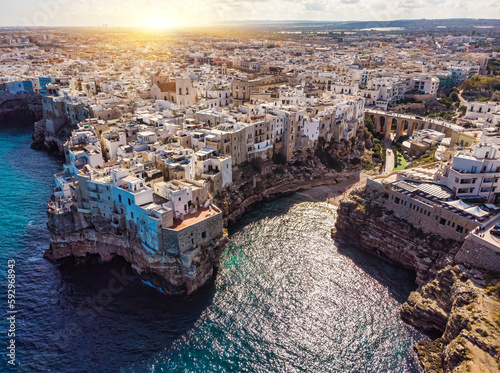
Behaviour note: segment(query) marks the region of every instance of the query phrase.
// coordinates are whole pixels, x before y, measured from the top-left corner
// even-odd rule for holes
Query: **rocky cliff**
[[[242,165],[233,170],[233,183],[222,192],[215,196],[215,203],[223,210],[226,225],[233,223],[254,204],[262,201],[269,200],[300,190],[305,190],[315,186],[337,183],[344,178],[360,170],[361,166],[359,162],[365,150],[364,139],[358,139],[358,142],[344,141],[337,143],[325,144],[320,152],[304,151],[296,152],[292,161],[287,163],[269,159],[261,162],[252,162]]]
[[[46,258],[56,262],[72,258],[81,260],[98,255],[102,261],[108,261],[117,255],[123,257],[142,277],[153,278],[152,282],[170,294],[191,293],[210,280],[213,274],[213,268],[217,266],[225,244],[225,238],[199,249],[196,255],[166,251],[160,256],[150,254],[143,246],[134,225],[129,229],[119,229],[107,220],[95,215],[88,215],[73,211],[62,214],[48,212],[49,220],[48,227],[51,234],[50,248],[45,253]],[[297,152],[292,162],[280,162],[256,160],[239,166],[233,174],[233,183],[224,191],[217,195],[214,202],[223,210],[225,225],[233,222],[253,204],[259,201],[280,196],[284,194],[318,185],[337,182],[342,177],[360,168],[360,163],[352,160],[364,153],[363,140],[338,143],[324,144],[321,151],[322,157],[343,170],[335,171],[321,162],[320,158],[311,152]],[[38,133],[44,133],[42,124]]]
[[[20,94],[14,95],[6,93],[0,93],[0,125],[14,125],[18,126],[25,125],[31,125],[42,117],[42,110],[41,97],[38,95],[26,95]]]
[[[353,193],[339,205],[336,226],[336,237],[351,243],[364,250],[379,256],[389,261],[399,264],[416,272],[416,281],[418,285],[422,285],[435,276],[438,270],[447,264],[451,264],[462,243],[427,233],[415,228],[404,220],[396,217],[384,208],[386,198],[383,193],[369,192],[364,188],[362,191]]]
[[[70,136],[74,126],[68,125],[64,126],[55,134],[47,130],[46,123],[46,119],[44,118],[34,123],[34,131],[32,135],[33,143],[32,141],[31,148],[38,150],[44,150],[54,155],[64,155],[64,145]]]
[[[81,262],[96,256],[103,262],[111,261],[115,256],[122,256],[142,278],[147,280],[162,290],[165,294],[190,294],[210,281],[213,275],[214,267],[218,266],[219,260],[225,246],[226,236],[216,240],[207,245],[202,246],[189,255],[177,251],[165,250],[159,255],[151,252],[144,248],[136,228],[133,224],[127,230],[117,227],[98,215],[89,215],[74,211],[61,214],[48,212],[48,226],[50,233],[50,248],[45,252],[44,257],[54,262],[59,262],[71,259],[75,259]]]
[[[416,279],[419,289],[411,294],[401,310],[402,319],[436,339],[432,341],[421,341],[414,346],[422,368],[427,372],[496,372],[500,367],[500,274],[491,272],[486,275],[484,271],[461,264],[455,266],[455,257],[463,243],[452,240],[448,240],[416,229],[384,208],[386,197],[383,193],[364,189],[353,193],[341,203],[338,209],[335,237],[343,240],[392,262],[398,263],[416,272]]]
[[[480,271],[469,269],[462,265],[456,266],[448,266],[438,272],[435,278],[430,281],[417,291],[411,293],[406,303],[402,305],[401,316],[403,320],[421,330],[433,332],[439,331],[440,337],[432,341],[420,341],[414,347],[422,366],[426,372],[500,372],[500,278],[497,274],[493,276],[485,275]]]

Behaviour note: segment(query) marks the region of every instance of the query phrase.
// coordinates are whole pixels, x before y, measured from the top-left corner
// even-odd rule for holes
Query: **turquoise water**
[[[135,278],[105,306],[96,306],[97,295],[108,286],[113,270],[129,272],[131,268],[121,260],[102,266],[55,266],[41,258],[49,240],[46,224],[45,206],[53,187],[52,175],[60,170],[61,163],[42,152],[29,149],[31,133],[25,130],[2,130],[0,134],[1,226],[0,276],[2,284],[6,283],[6,260],[15,257],[18,295],[17,371],[86,372],[416,372],[410,353],[411,344],[424,337],[399,320],[399,307],[414,287],[412,274],[352,248],[336,246],[329,234],[335,220],[335,209],[298,195],[261,205],[230,229],[231,239],[221,261],[221,265],[215,281],[191,297],[166,297]],[[0,305],[5,309],[6,289],[3,285]],[[6,334],[1,333],[2,344],[6,345]],[[1,371],[8,365],[3,361]]]

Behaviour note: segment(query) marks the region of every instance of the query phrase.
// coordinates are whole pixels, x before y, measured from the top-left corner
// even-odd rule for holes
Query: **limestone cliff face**
[[[154,255],[142,246],[140,236],[133,224],[127,229],[121,229],[102,217],[73,211],[62,214],[48,212],[49,220],[48,226],[51,234],[50,248],[45,252],[45,257],[56,262],[71,258],[85,259],[91,255],[98,255],[102,261],[108,261],[117,255],[129,262],[136,271],[163,289],[165,293],[173,294],[192,293],[212,279],[214,267],[218,265],[227,238],[217,239],[201,247],[182,252],[167,245],[160,255]],[[358,157],[363,155],[366,140],[362,139],[320,145],[321,160],[329,162],[329,167],[346,168],[341,172],[336,172],[324,165],[318,156],[314,155],[311,151],[297,152],[292,163],[276,164],[271,160],[256,160],[240,166],[233,174],[233,184],[214,198],[216,205],[223,210],[225,225],[236,220],[251,205],[259,201],[317,185],[333,183],[340,178],[360,168]],[[63,151],[63,145],[69,135],[69,129],[65,125],[55,137],[47,132],[44,119],[35,124],[34,143],[42,148]],[[163,231],[161,240],[169,241],[169,233]],[[221,231],[223,222],[219,221]]]
[[[70,136],[71,132],[74,128],[70,125],[65,125],[59,130],[57,134],[53,134],[48,131],[46,127],[46,119],[41,119],[34,123],[34,131],[32,135],[33,143],[32,141],[31,148],[33,149],[40,150],[44,150],[54,155],[64,155],[64,145]]]
[[[498,372],[500,368],[500,283],[498,279],[484,278],[480,272],[468,269],[461,266],[448,266],[438,272],[437,276],[418,291],[412,292],[407,301],[402,307],[401,314],[403,320],[422,330],[437,332],[442,336],[432,341],[422,341],[417,343],[414,348],[425,371],[430,372]]]
[[[0,93],[0,126],[4,123],[12,123],[16,125],[21,125],[25,123],[30,125],[34,122],[42,117],[42,112],[41,97],[38,95],[26,95],[20,94],[14,95],[6,93]]]
[[[315,186],[330,184],[334,184],[344,178],[360,170],[361,166],[355,160],[362,156],[364,151],[364,140],[360,139],[357,143],[348,142],[334,143],[326,145],[325,153],[330,155],[343,164],[342,170],[329,167],[315,154],[305,151],[296,153],[292,162],[280,165],[268,160],[255,164],[244,165],[233,171],[233,183],[221,193],[215,197],[215,203],[223,210],[226,225],[234,222],[255,203],[276,198],[296,191],[308,189]]]
[[[335,236],[360,248],[393,262],[398,263],[416,272],[419,289],[411,294],[401,310],[401,318],[408,323],[436,338],[434,341],[421,341],[414,346],[422,368],[427,372],[497,372],[500,366],[500,273],[489,272],[487,277],[482,270],[475,269],[462,264],[454,266],[455,257],[461,246],[461,242],[443,239],[416,229],[403,220],[395,217],[383,207],[385,202],[383,193],[371,192],[364,190],[352,194],[339,205]]]
[[[191,294],[211,280],[215,266],[217,266],[225,244],[226,238],[217,239],[207,245],[201,246],[188,256],[178,251],[166,250],[159,255],[154,255],[141,244],[140,236],[134,226],[129,229],[121,229],[114,226],[107,220],[97,215],[90,217],[78,212],[71,212],[60,214],[49,212],[48,216],[49,220],[48,227],[51,234],[50,248],[46,251],[44,257],[55,262],[59,262],[69,258],[84,260],[91,255],[98,255],[103,262],[111,261],[117,255],[123,257],[141,276],[160,288],[164,292],[168,294]]]
[[[460,248],[461,243],[450,239],[444,239],[436,235],[425,233],[421,230],[415,228],[405,221],[396,217],[383,207],[386,201],[384,194],[363,190],[362,192],[351,194],[349,199],[341,203],[337,211],[338,216],[336,224],[336,238],[341,239],[389,261],[400,264],[415,271],[417,276],[416,280],[417,284],[422,285],[432,278],[443,265],[452,263],[454,257]]]

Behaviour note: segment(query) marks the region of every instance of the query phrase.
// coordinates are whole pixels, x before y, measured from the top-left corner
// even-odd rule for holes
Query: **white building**
[[[432,76],[428,74],[416,74],[410,78],[410,87],[409,87],[411,91],[415,91],[426,94],[436,95],[438,90],[440,81],[439,78]]]
[[[475,145],[471,152],[463,151],[456,152],[451,168],[448,164],[444,169],[439,183],[449,187],[456,193],[457,197],[472,196],[478,196],[483,197],[489,202],[493,200],[498,189],[500,174],[500,153],[497,147],[492,145],[487,145],[483,143]]]
[[[477,101],[473,102],[467,102],[467,110],[465,115],[465,119],[476,120],[482,118],[487,118],[487,116],[500,112],[500,104],[497,102],[482,102]]]

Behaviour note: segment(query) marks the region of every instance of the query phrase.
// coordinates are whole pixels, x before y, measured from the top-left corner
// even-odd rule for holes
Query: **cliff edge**
[[[401,316],[404,321],[430,335],[435,340],[418,342],[414,347],[422,368],[425,372],[497,372],[500,368],[500,274],[457,263],[455,259],[463,243],[424,232],[414,227],[406,221],[396,217],[384,207],[387,196],[365,188],[354,192],[341,202],[338,209],[335,237],[392,262],[400,264],[416,272],[416,281],[419,286],[418,290],[411,293],[408,299],[401,308]]]
[[[31,148],[37,150],[44,150],[53,155],[62,156],[64,153],[64,145],[70,136],[73,129],[73,126],[66,124],[55,133],[48,130],[47,125],[47,119],[43,118],[34,123],[34,131],[32,135],[32,140]]]
[[[213,240],[206,244],[184,250],[175,245],[167,246],[159,253],[146,249],[137,228],[131,221],[126,229],[109,221],[96,214],[91,214],[74,211],[59,213],[48,211],[48,226],[50,233],[50,248],[46,250],[44,257],[54,262],[60,262],[74,257],[79,261],[85,261],[93,256],[98,256],[102,262],[109,262],[116,256],[122,256],[142,278],[146,279],[166,294],[191,294],[211,280],[214,269],[218,264],[227,239],[226,235]],[[220,218],[212,224],[222,224],[222,218]],[[165,243],[170,239],[164,235]]]
[[[456,266],[448,266],[438,272],[435,278],[427,283],[418,291],[412,292],[401,310],[401,316],[404,321],[423,331],[439,331],[441,336],[432,341],[420,341],[414,347],[423,368],[427,372],[498,372],[500,368],[500,280],[498,276],[492,278],[477,271],[468,269],[460,264]]]
[[[364,140],[360,139],[356,143],[348,141],[326,144],[318,156],[318,152],[306,151],[295,152],[292,162],[276,162],[270,159],[263,161],[240,165],[233,170],[233,182],[221,193],[215,196],[215,202],[222,210],[224,214],[224,221],[226,226],[233,223],[253,205],[259,202],[276,198],[301,190],[305,190],[319,185],[336,184],[342,179],[354,174],[362,168],[359,161],[365,150]],[[328,162],[328,158],[338,163],[333,167]]]

